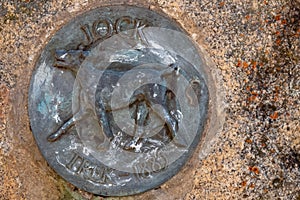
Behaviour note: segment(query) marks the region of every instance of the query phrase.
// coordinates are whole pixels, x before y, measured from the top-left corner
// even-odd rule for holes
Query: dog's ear
[[[55,58],[54,67],[63,68],[70,70],[76,73],[79,69],[81,65],[81,64],[88,55],[89,53],[89,51],[77,50],[56,50],[55,53]]]

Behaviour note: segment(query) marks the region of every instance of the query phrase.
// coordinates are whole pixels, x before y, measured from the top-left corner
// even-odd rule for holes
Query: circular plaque
[[[65,25],[51,38],[38,59],[31,81],[29,93],[29,112],[32,131],[41,152],[51,167],[63,178],[77,187],[95,194],[107,196],[121,196],[139,193],[159,186],[178,172],[196,147],[201,137],[206,119],[209,94],[203,69],[204,64],[196,48],[179,25],[162,15],[145,8],[129,6],[108,6],[89,11],[75,18]]]

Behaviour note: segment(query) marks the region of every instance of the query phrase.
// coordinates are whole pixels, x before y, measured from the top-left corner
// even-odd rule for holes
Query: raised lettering
[[[115,185],[116,183],[112,176],[110,175],[113,173],[113,169],[108,168],[103,166],[104,167],[101,167],[93,163],[87,159],[79,155],[75,152],[74,151],[74,155],[67,165],[65,167],[69,170],[84,178],[85,180],[90,181],[96,184],[111,184]]]
[[[166,167],[168,163],[166,158],[162,153],[158,152],[154,153],[149,159],[148,158],[146,162],[135,165],[134,168],[135,174],[138,179],[147,179],[151,178],[153,173],[156,173],[162,170]]]
[[[102,40],[110,37],[115,33],[113,32],[120,34],[128,36],[141,41],[144,43],[148,43],[147,42],[142,32],[142,28],[146,27],[146,23],[145,20],[139,19],[135,19],[131,17],[127,16],[125,16],[118,19],[114,22],[113,22],[109,19],[105,18],[97,20],[98,21],[93,22],[92,27],[88,24],[83,25],[80,29],[81,29],[85,37],[85,41],[79,45],[79,49],[84,49],[87,47],[89,47],[94,43],[99,40]],[[132,32],[130,32],[130,34],[126,32],[128,30],[135,30]]]
[[[113,33],[113,27],[112,22],[108,19],[101,19],[99,20],[94,22],[93,25],[92,31],[93,31],[94,40],[101,38],[101,39],[110,37]]]
[[[127,30],[134,29],[135,29],[135,20],[134,20],[130,17],[127,16],[119,18],[116,22],[116,29],[117,33],[120,33]]]
[[[71,171],[76,173],[80,171],[82,164],[83,166],[84,160],[82,157],[75,153],[73,158],[71,160],[66,166],[70,171],[71,169]]]

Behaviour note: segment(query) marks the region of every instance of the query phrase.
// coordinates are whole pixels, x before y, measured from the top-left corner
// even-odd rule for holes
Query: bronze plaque
[[[198,53],[197,49],[179,25],[167,17],[145,8],[129,6],[109,6],[91,10],[75,18],[65,25],[51,38],[38,59],[31,81],[29,93],[29,112],[32,131],[41,152],[51,167],[62,177],[79,188],[95,194],[107,196],[121,196],[139,193],[157,187],[176,174],[185,163],[197,145],[201,137],[206,119],[209,95],[203,68],[204,64]]]

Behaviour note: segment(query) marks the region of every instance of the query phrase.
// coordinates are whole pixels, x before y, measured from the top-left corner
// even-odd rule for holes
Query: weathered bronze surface
[[[92,193],[108,196],[119,196],[135,194],[157,187],[178,172],[198,144],[205,122],[208,104],[208,90],[202,68],[202,61],[196,49],[178,25],[166,17],[144,8],[125,6],[100,7],[75,18],[54,35],[41,54],[32,77],[29,95],[29,112],[32,131],[41,152],[51,167],[66,180],[78,187]]]

